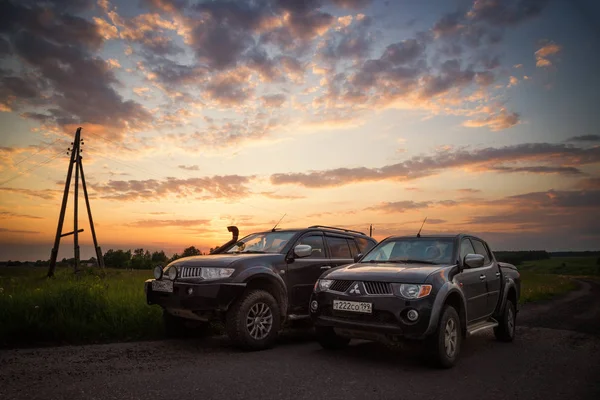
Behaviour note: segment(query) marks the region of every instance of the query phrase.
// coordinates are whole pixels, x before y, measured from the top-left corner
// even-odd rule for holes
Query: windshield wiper
[[[437,264],[436,262],[423,260],[411,259],[396,259],[394,260],[390,260],[390,262],[406,263],[423,264]]]
[[[370,260],[366,262],[371,263],[393,263],[398,261],[392,260]]]

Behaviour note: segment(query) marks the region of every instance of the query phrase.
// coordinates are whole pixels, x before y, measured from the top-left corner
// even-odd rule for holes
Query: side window
[[[352,257],[354,257],[360,253],[360,252],[356,243],[355,240],[351,239],[348,239],[348,243],[349,243],[352,255]]]
[[[312,246],[312,254],[305,258],[326,258],[326,253],[325,255],[323,236],[315,235],[307,236],[300,239],[297,244],[304,244]]]
[[[460,259],[463,260],[466,255],[469,254],[474,254],[476,253],[474,248],[470,241],[470,240],[466,238],[462,240],[460,247]]]
[[[480,241],[475,239],[471,239],[472,242],[475,249],[476,253],[484,256],[484,262],[485,264],[489,264],[491,260],[488,252],[484,244]]]
[[[360,253],[364,254],[373,247],[374,247],[374,243],[370,240],[364,238],[356,237],[355,240],[358,246],[359,250]]]
[[[331,258],[353,259],[352,258],[347,240],[343,238],[327,237],[326,236],[326,240],[330,250],[331,254]]]

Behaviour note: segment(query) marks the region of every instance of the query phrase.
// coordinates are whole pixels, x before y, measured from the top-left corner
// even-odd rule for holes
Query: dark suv
[[[377,241],[361,232],[325,226],[311,226],[307,228],[276,230],[254,233],[238,240],[238,229],[232,226],[227,229],[234,234],[232,239],[209,255],[187,257],[176,260],[164,267],[157,267],[154,272],[155,279],[145,281],[145,290],[148,304],[157,304],[162,307],[167,334],[179,334],[189,320],[203,325],[215,320],[224,322],[228,336],[239,346],[249,350],[266,348],[272,346],[281,328],[289,321],[305,319],[310,323],[308,305],[315,282],[325,270],[351,263],[376,245]]]
[[[463,338],[478,331],[492,329],[500,341],[513,341],[521,287],[520,275],[515,266],[497,261],[488,244],[474,235],[458,234],[450,236],[397,236],[384,239],[355,263],[325,272],[317,282],[311,301],[311,314],[320,344],[326,348],[338,348],[346,346],[352,337],[391,343],[408,339],[423,340],[431,360],[441,367],[452,367],[457,360]]]

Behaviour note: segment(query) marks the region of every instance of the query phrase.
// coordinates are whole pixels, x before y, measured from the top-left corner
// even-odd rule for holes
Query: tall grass
[[[558,274],[565,275],[588,276],[600,275],[600,265],[597,257],[554,257],[549,259],[523,262],[523,264],[519,266],[519,270],[524,271],[528,271],[543,274]]]
[[[521,271],[521,294],[519,302],[522,304],[550,299],[555,296],[565,293],[571,290],[575,289],[576,285],[570,277],[559,275],[541,274],[525,271]]]
[[[158,338],[163,335],[160,308],[148,306],[145,302],[143,283],[150,275],[149,271],[131,271],[117,270],[95,271],[91,269],[85,269],[76,276],[69,269],[58,269],[54,279],[45,278],[46,270],[38,268],[16,268],[0,268],[0,345],[59,343],[88,343],[121,340],[133,340]]]

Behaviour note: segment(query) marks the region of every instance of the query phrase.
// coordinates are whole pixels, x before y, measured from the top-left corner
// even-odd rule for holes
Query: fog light
[[[407,318],[412,322],[416,321],[417,320],[419,315],[417,311],[415,310],[409,310],[407,313]]]
[[[317,310],[318,308],[318,302],[314,300],[313,300],[310,305],[311,309],[313,312]]]
[[[192,295],[193,293],[193,287],[192,289],[191,287],[187,289],[187,291],[188,295]]]

